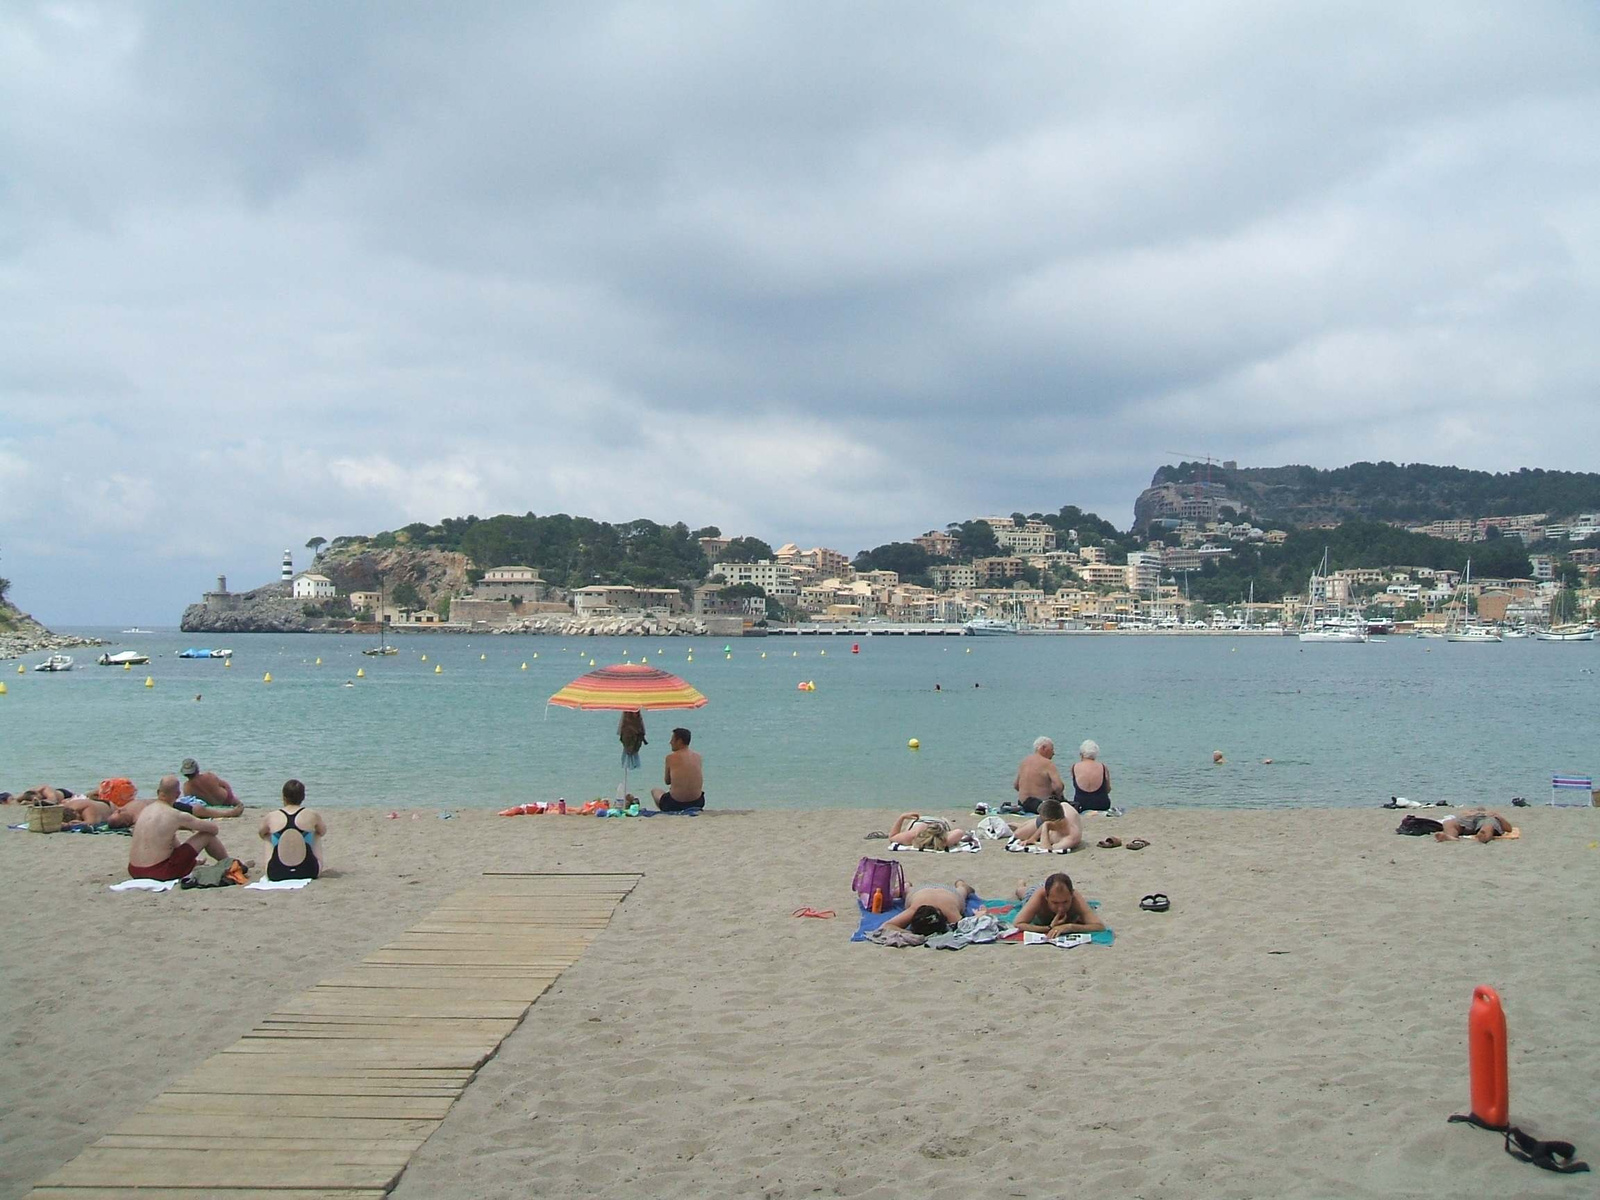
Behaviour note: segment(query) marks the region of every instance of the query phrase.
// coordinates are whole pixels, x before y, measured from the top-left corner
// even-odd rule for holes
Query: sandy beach
[[[1091,837],[1149,838],[1145,851],[1092,849],[1066,858],[1001,853],[902,856],[911,882],[969,880],[987,897],[1064,868],[1101,907],[1117,943],[1065,951],[996,945],[953,953],[853,944],[852,871],[892,812],[835,810],[624,821],[403,810],[330,812],[330,875],[302,892],[109,893],[125,874],[126,838],[0,834],[0,865],[14,908],[0,941],[0,986],[9,1043],[0,1065],[0,1197],[15,1197],[287,999],[398,934],[483,869],[643,872],[606,932],[536,1005],[413,1160],[394,1194],[402,1198],[620,1195],[805,1197],[1572,1196],[1592,1194],[1594,1176],[1557,1176],[1512,1161],[1496,1136],[1444,1122],[1467,1105],[1466,1011],[1474,984],[1495,985],[1507,1005],[1513,1121],[1600,1163],[1593,1063],[1599,1059],[1600,810],[1523,810],[1524,838],[1487,846],[1395,837],[1396,812],[1143,810],[1088,822]],[[232,852],[258,856],[250,815],[223,830]],[[1168,914],[1140,912],[1139,897],[1160,890],[1173,898]],[[837,910],[836,920],[792,919],[799,906]]]

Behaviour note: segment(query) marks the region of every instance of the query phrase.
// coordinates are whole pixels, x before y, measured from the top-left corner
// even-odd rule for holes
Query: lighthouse
[[[281,572],[281,581],[286,582],[291,581],[293,576],[292,555],[290,549],[285,549],[283,553]]]

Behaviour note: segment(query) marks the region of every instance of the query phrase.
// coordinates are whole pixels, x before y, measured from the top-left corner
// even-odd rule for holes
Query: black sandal
[[[1146,911],[1159,913],[1168,911],[1171,906],[1170,900],[1166,894],[1157,893],[1144,897],[1140,902],[1140,908]]]

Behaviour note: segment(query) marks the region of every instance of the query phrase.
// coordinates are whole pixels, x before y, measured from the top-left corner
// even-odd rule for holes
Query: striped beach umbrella
[[[632,663],[621,663],[600,668],[579,677],[550,697],[548,704],[572,709],[611,711],[693,709],[705,706],[709,702],[703,694],[679,677],[647,665]]]

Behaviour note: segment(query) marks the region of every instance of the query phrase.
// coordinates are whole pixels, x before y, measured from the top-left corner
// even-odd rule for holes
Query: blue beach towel
[[[858,907],[860,907],[860,925],[850,940],[856,942],[865,941],[867,934],[878,928],[888,920],[904,910],[904,905],[898,905],[876,914],[861,906],[858,897]],[[971,916],[984,911],[987,902],[983,901],[974,894],[969,896],[963,911],[963,916]]]

